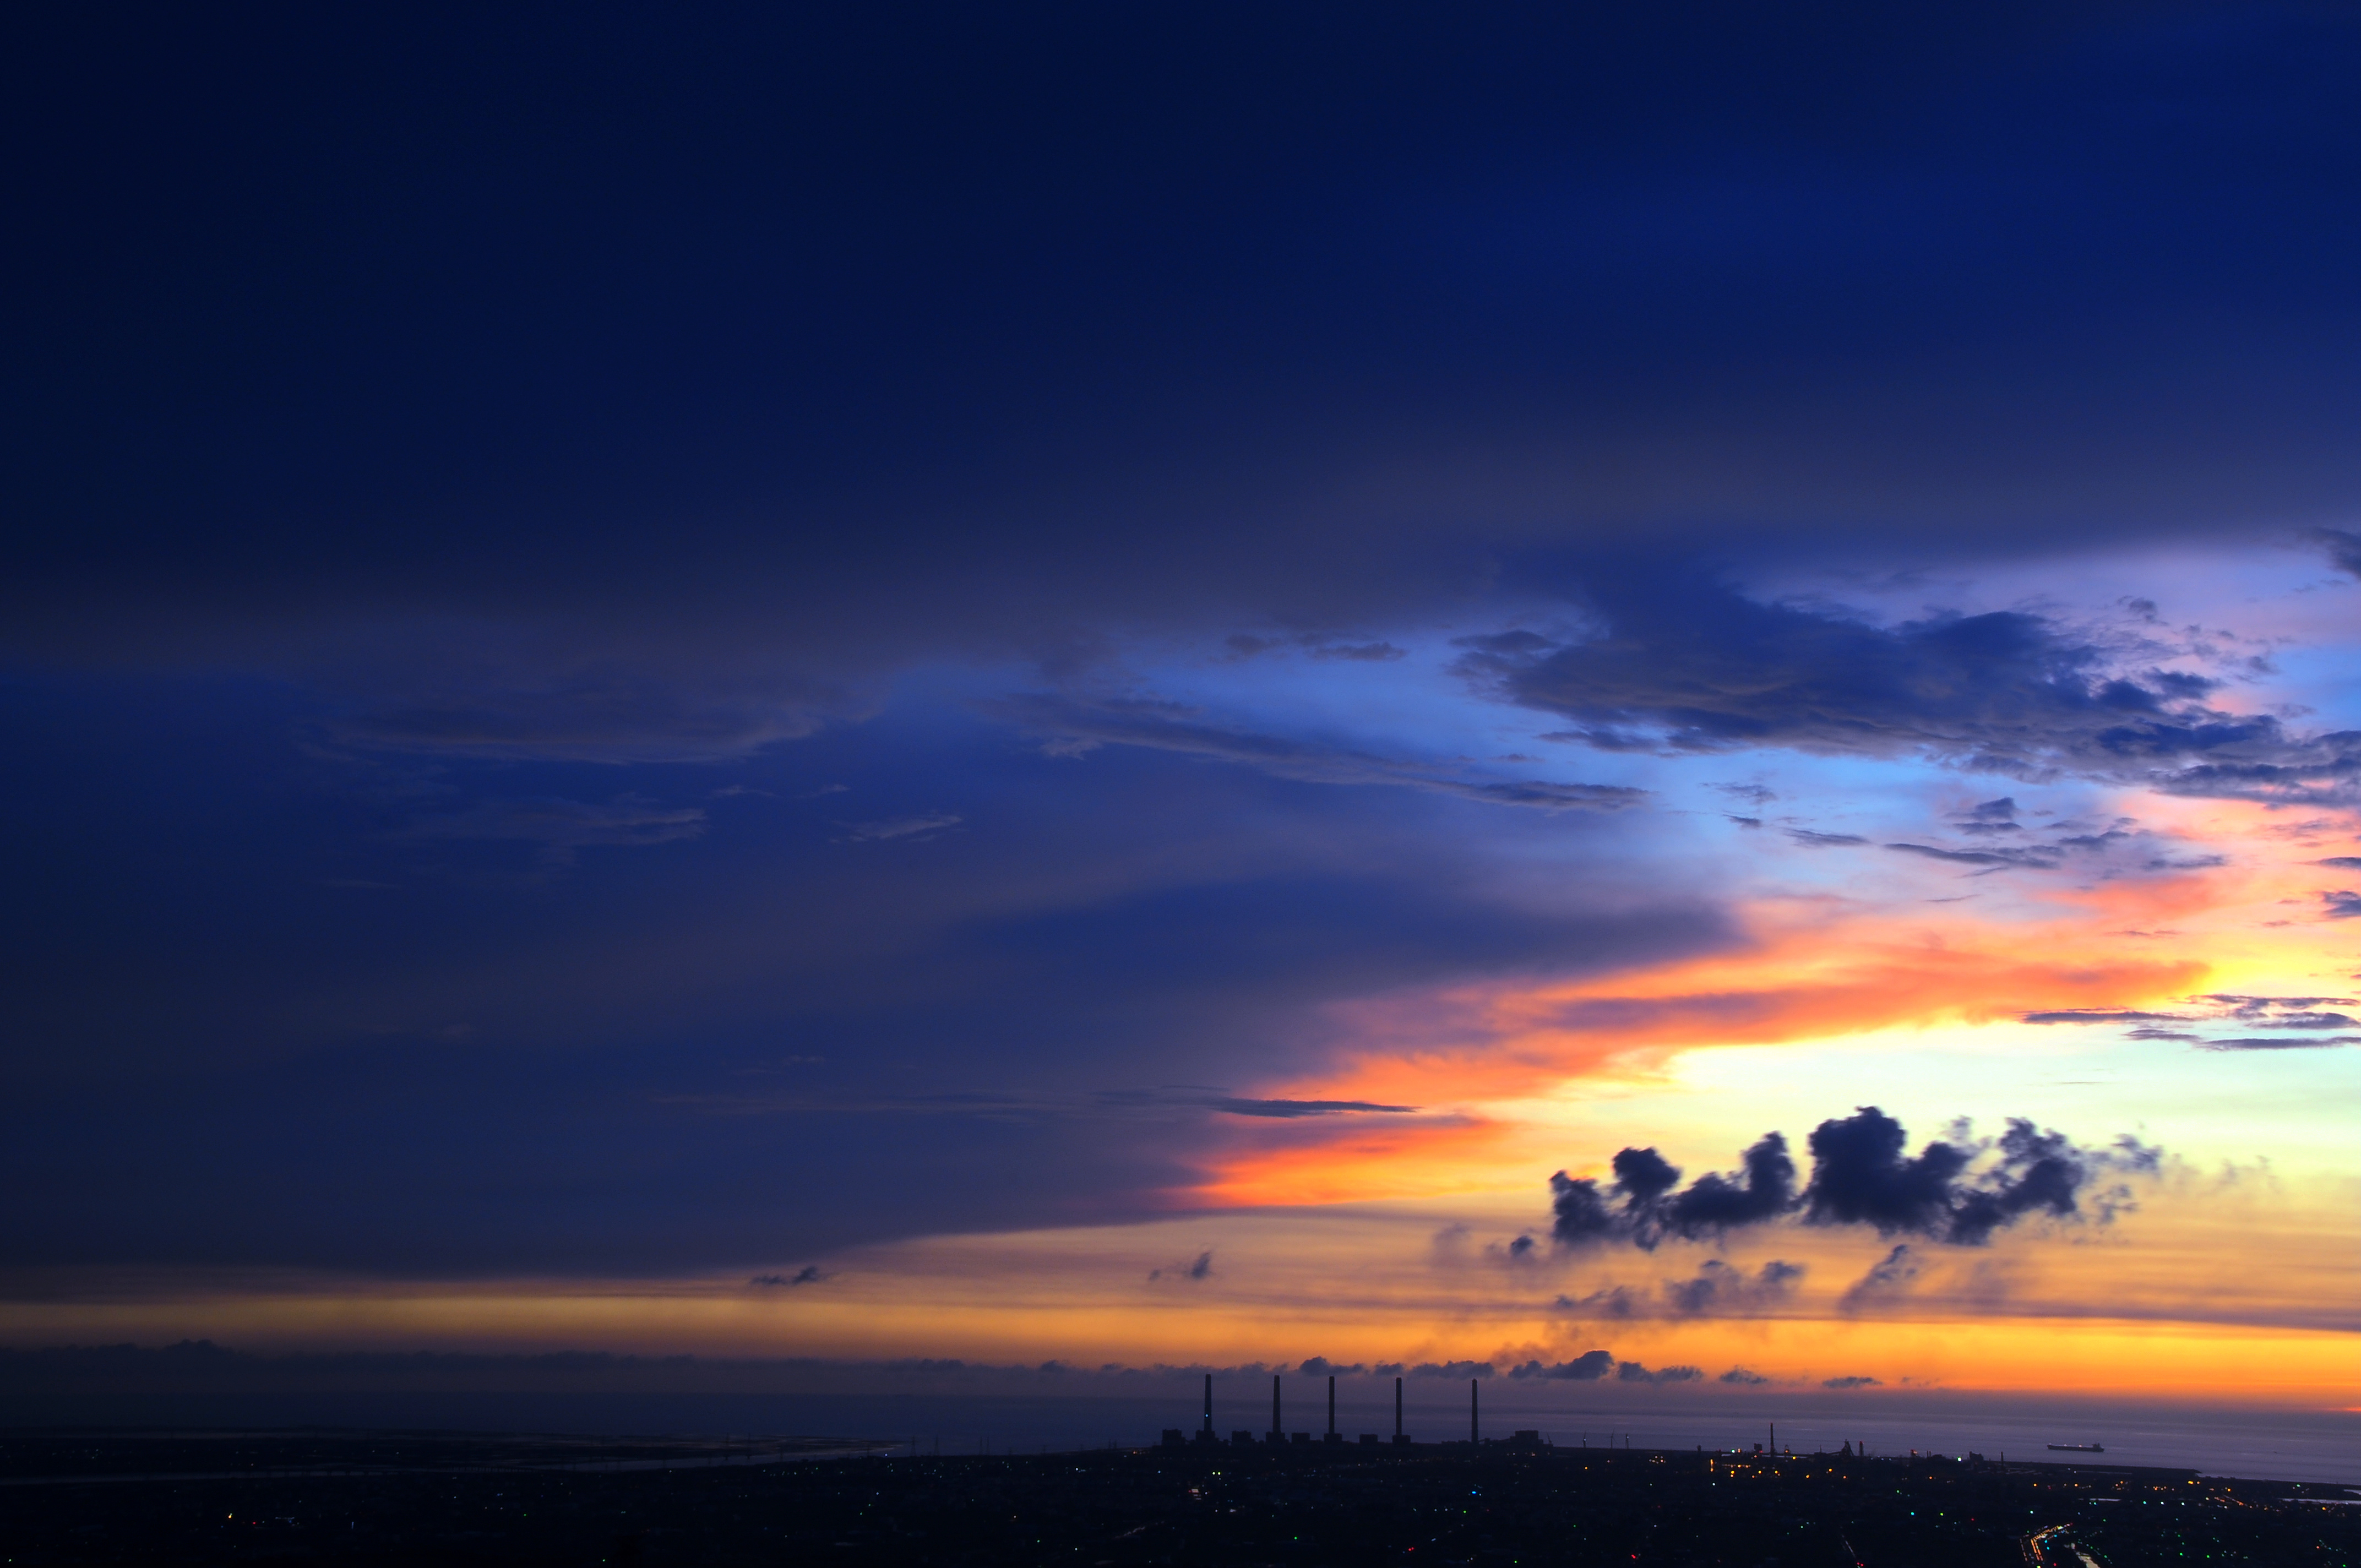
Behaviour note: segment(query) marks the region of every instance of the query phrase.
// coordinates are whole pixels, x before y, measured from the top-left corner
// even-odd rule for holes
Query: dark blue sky
[[[1597,973],[1738,942],[1718,863],[1651,861],[1614,802],[1499,790],[1642,787],[1609,766],[1620,724],[1724,724],[1715,741],[1875,754],[2007,745],[2071,773],[2133,756],[2293,767],[2280,736],[2159,729],[2195,687],[2102,688],[2099,654],[2040,617],[1937,638],[1741,596],[1767,576],[1868,586],[2124,550],[2298,544],[2361,500],[2361,27],[2343,6],[892,7],[49,9],[7,27],[7,543],[0,697],[10,734],[0,1263],[632,1273],[764,1264],[871,1238],[1149,1212],[1191,1179],[1216,1097],[1311,1070],[1344,1000],[1468,975]],[[1499,765],[1433,726],[1418,759],[1372,752],[1370,714],[1417,729],[1446,675],[1494,714],[1576,729],[1590,749]],[[1159,672],[1227,669],[1268,645],[1307,674],[1277,729],[1162,696]],[[1815,670],[1754,707],[1732,669]],[[1466,642],[1544,618],[1556,652]],[[1576,650],[1574,625],[1622,629],[1615,663]],[[1902,733],[1939,679],[1941,736]],[[1419,667],[1425,686],[1314,686]],[[1906,697],[1860,671],[1910,663]]]

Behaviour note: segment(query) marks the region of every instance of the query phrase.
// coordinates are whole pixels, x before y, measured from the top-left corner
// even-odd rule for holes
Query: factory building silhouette
[[[1272,1374],[1269,1426],[1259,1435],[1248,1429],[1232,1429],[1227,1446],[1236,1448],[1290,1449],[1312,1445],[1310,1431],[1287,1432],[1284,1422],[1284,1374]],[[1213,1375],[1203,1374],[1201,1423],[1193,1437],[1177,1428],[1162,1430],[1162,1442],[1165,1447],[1224,1446],[1214,1426]],[[1337,1427],[1335,1375],[1327,1375],[1325,1427],[1320,1446],[1345,1444],[1346,1437]],[[1408,1447],[1414,1442],[1405,1428],[1404,1378],[1394,1377],[1394,1425],[1390,1443]],[[1470,1378],[1467,1443],[1482,1446],[1479,1380]],[[1512,1446],[1544,1446],[1538,1431],[1520,1431],[1506,1442]],[[1357,1444],[1375,1446],[1382,1442],[1378,1433],[1358,1433]]]

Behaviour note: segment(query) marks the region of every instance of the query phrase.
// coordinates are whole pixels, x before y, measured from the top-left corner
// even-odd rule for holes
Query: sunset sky
[[[8,736],[0,1346],[213,1340],[245,1350],[555,1350],[1134,1366],[1478,1366],[1501,1379],[2044,1390],[2330,1409],[2361,1397],[2361,25],[2314,6],[1241,6],[65,12],[12,25],[6,564],[0,678]]]

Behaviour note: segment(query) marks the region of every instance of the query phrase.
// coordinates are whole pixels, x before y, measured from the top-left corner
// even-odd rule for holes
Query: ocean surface
[[[2224,1411],[2217,1408],[1903,1392],[1730,1395],[1606,1387],[1532,1389],[1512,1383],[1483,1388],[1479,1423],[1488,1438],[1532,1429],[1561,1446],[1740,1449],[1773,1442],[1800,1454],[1851,1442],[1877,1454],[1932,1453],[2032,1461],[2191,1468],[2207,1474],[2361,1486],[2361,1413],[2339,1410]],[[878,1394],[503,1392],[0,1395],[0,1426],[223,1429],[307,1427],[595,1434],[834,1436],[925,1453],[1038,1452],[1154,1443],[1165,1428],[1197,1429],[1201,1395],[1191,1387],[1166,1397]],[[1420,1381],[1406,1393],[1405,1429],[1418,1441],[1465,1440],[1470,1431],[1466,1385]],[[1337,1429],[1350,1438],[1394,1430],[1390,1385],[1356,1379],[1339,1389]],[[1236,1378],[1217,1388],[1214,1426],[1219,1435],[1269,1428],[1269,1384]],[[1284,1429],[1320,1434],[1325,1428],[1324,1390],[1311,1378],[1290,1377],[1285,1389]],[[2103,1443],[2103,1455],[2052,1453],[2049,1442]]]

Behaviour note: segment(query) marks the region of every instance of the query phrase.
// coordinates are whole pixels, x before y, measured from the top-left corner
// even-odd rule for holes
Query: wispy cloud
[[[1540,780],[1488,781],[1433,762],[1387,756],[1317,740],[1233,729],[1207,722],[1198,708],[1158,699],[1134,698],[1085,702],[1066,696],[1033,695],[980,703],[981,710],[1032,733],[1061,755],[1075,755],[1093,747],[1110,744],[1149,748],[1245,766],[1279,777],[1322,784],[1405,787],[1500,805],[1553,810],[1615,811],[1640,803],[1648,792],[1631,786]]]

